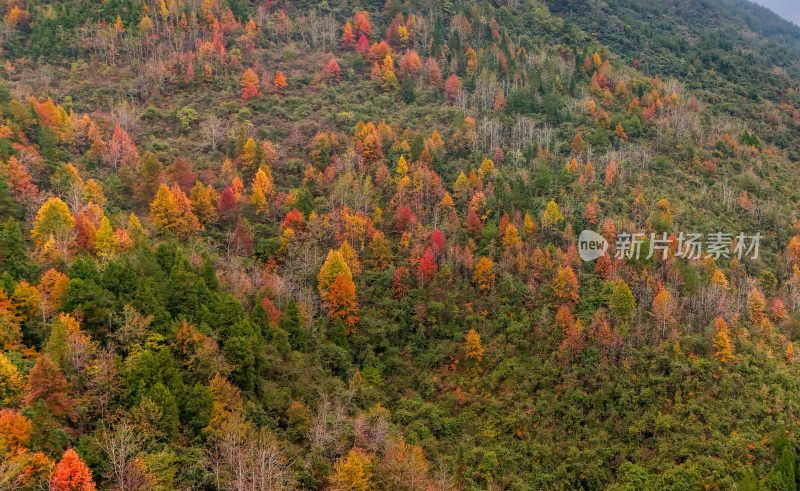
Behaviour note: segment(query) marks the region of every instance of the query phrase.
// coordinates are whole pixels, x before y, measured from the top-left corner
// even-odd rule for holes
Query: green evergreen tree
[[[782,491],[797,491],[796,472],[796,465],[794,452],[790,442],[784,445],[777,463],[777,469],[782,481]]]
[[[636,307],[636,301],[628,285],[624,281],[620,280],[614,284],[613,289],[610,295],[608,304],[612,315],[621,322],[628,322],[630,319]]]
[[[4,223],[0,232],[0,272],[8,272],[11,277],[17,280],[22,279],[30,279],[34,270],[34,266],[28,258],[25,249],[25,241],[18,222],[13,217],[9,217]]]
[[[12,217],[18,219],[22,218],[23,214],[22,210],[17,204],[12,195],[7,182],[4,177],[0,174],[0,216]],[[2,153],[0,153],[0,159],[3,158]]]

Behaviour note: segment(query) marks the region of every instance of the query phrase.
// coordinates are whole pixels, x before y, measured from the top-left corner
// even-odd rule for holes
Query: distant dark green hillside
[[[642,0],[611,0],[604,2],[576,0],[547,0],[552,13],[565,18],[591,34],[619,55],[648,74],[677,78],[696,91],[718,110],[750,119],[779,146],[787,147],[798,138],[797,128],[792,126],[787,133],[769,121],[768,112],[774,104],[787,103],[794,104],[799,100],[795,89],[800,68],[800,28],[781,18],[766,8],[741,0],[671,0],[654,2]]]

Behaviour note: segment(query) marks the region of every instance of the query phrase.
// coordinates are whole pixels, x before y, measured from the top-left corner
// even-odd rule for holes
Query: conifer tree
[[[33,270],[33,266],[27,256],[25,246],[25,240],[20,227],[19,222],[10,216],[2,225],[0,229],[0,272],[7,272],[14,279],[23,279],[29,277]]]
[[[727,363],[733,359],[734,355],[733,343],[730,338],[730,330],[727,322],[722,317],[717,317],[714,322],[715,335],[714,340],[715,357],[722,363]]]
[[[53,414],[57,416],[71,416],[73,411],[74,403],[69,396],[70,387],[62,372],[48,355],[40,355],[28,375],[28,380],[24,402],[29,405],[39,402]]]
[[[609,307],[611,312],[615,319],[624,323],[629,321],[636,307],[636,301],[628,285],[623,280],[619,280],[614,283],[609,299]]]
[[[475,329],[470,329],[465,336],[465,354],[467,358],[479,362],[482,360],[485,352],[480,335]]]

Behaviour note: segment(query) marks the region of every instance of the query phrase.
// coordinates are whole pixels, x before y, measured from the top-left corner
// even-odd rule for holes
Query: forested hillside
[[[765,11],[734,0],[555,2],[366,1],[357,3],[268,0],[4,0],[0,10],[0,490],[515,490],[552,489],[656,490],[796,490],[800,480],[800,345],[800,179],[798,160],[800,30]],[[606,255],[584,262],[577,237],[589,228],[610,242]],[[713,237],[701,254],[687,254],[685,238],[694,232]],[[626,254],[618,236],[642,233],[641,255]]]
[[[800,73],[800,28],[768,10],[745,0],[669,0],[654,2],[639,0],[613,0],[606,2],[588,2],[581,0],[547,1],[554,14],[562,16],[599,40],[638,69],[652,76],[675,77],[710,104],[709,110],[715,113],[733,114],[776,146],[788,150],[793,162],[800,159],[796,149],[800,140],[795,124],[787,124],[781,107],[796,106],[800,101],[796,81]]]

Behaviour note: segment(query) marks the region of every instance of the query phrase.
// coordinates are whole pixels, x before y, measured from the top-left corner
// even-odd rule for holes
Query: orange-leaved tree
[[[382,482],[387,489],[436,489],[435,485],[428,476],[429,466],[422,449],[419,445],[408,444],[401,435],[397,440],[390,441],[386,446],[384,456],[379,465],[379,469]]]
[[[241,99],[244,103],[249,100],[260,96],[260,92],[259,88],[260,82],[258,75],[253,69],[248,68],[243,74],[241,80],[242,90],[241,95]]]
[[[326,259],[318,274],[318,287],[320,295],[327,305],[329,318],[340,319],[348,326],[348,333],[358,321],[358,310],[355,285],[352,278],[352,272],[341,252],[337,250],[330,250]]]
[[[369,17],[369,13],[363,10],[355,13],[353,22],[356,29],[357,33],[363,35],[367,37],[371,34],[373,27]]]
[[[341,80],[341,69],[337,61],[334,57],[331,57],[324,68],[323,73],[326,79],[330,80],[337,81]]]
[[[282,71],[277,71],[274,77],[273,81],[273,85],[278,93],[282,93],[284,88],[288,87],[288,83],[286,77]]]
[[[96,491],[96,486],[93,480],[91,472],[85,463],[72,448],[66,450],[56,467],[50,482],[50,491]]]
[[[673,313],[674,307],[671,295],[667,289],[662,288],[654,298],[652,304],[652,312],[656,320],[663,330],[669,323],[673,322]]]
[[[734,353],[733,344],[730,338],[730,329],[728,323],[721,317],[717,317],[714,322],[715,333],[714,342],[715,355],[716,359],[723,363],[727,363],[734,358]]]
[[[21,452],[25,450],[30,440],[33,426],[31,421],[25,416],[19,412],[11,409],[2,409],[0,412],[0,455],[10,456]]]
[[[355,43],[355,37],[352,25],[349,21],[345,23],[343,28],[342,35],[340,39],[340,43],[342,47],[349,48],[353,47]]]
[[[455,74],[451,74],[447,80],[444,85],[445,98],[449,104],[453,104],[456,102],[461,92],[462,85],[459,77]]]

